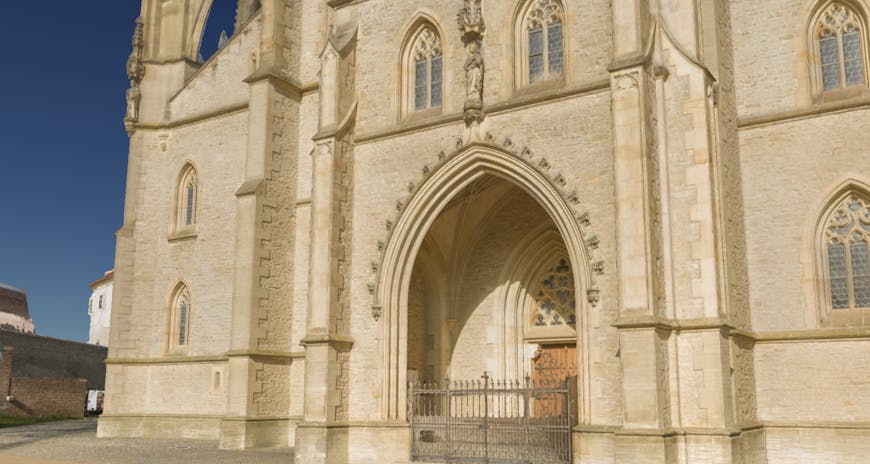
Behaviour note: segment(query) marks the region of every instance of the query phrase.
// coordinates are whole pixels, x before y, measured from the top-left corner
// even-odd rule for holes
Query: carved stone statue
[[[136,24],[132,40],[132,51],[127,61],[126,68],[128,77],[130,81],[130,88],[126,91],[127,106],[127,110],[124,121],[127,132],[131,136],[134,131],[134,125],[139,119],[139,104],[141,97],[140,84],[145,74],[145,67],[142,62],[144,46],[144,23],[141,17],[136,19]]]
[[[481,51],[480,42],[473,41],[468,44],[468,57],[465,64],[466,78],[466,108],[471,107],[479,109],[482,107],[483,79],[484,71],[484,63]]]
[[[483,107],[484,74],[485,70],[482,49],[483,34],[486,28],[482,13],[481,0],[466,0],[464,7],[457,16],[459,28],[468,53],[468,57],[464,67],[466,74],[466,99],[464,107],[466,124],[470,127],[481,122],[484,118]]]

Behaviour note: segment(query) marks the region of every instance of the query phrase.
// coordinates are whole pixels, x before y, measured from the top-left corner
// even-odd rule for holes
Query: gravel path
[[[187,464],[205,463],[212,464],[293,464],[293,454],[291,449],[274,449],[247,451],[236,451],[220,450],[216,441],[96,438],[97,421],[93,419],[56,422],[0,429],[0,463],[7,464],[168,464],[172,463]]]

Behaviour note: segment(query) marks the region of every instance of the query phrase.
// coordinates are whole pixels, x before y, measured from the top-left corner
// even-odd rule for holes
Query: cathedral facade
[[[186,437],[219,440],[222,448],[293,447],[299,463],[398,463],[444,459],[499,463],[494,446],[520,446],[494,431],[517,416],[525,426],[548,411],[567,416],[562,458],[532,457],[526,432],[524,462],[625,463],[724,463],[863,462],[870,453],[870,7],[867,0],[453,0],[238,0],[235,30],[210,59],[196,60],[212,0],[143,0],[127,68],[130,84],[125,122],[130,138],[124,225],[118,232],[104,413],[99,420],[99,436]],[[547,360],[558,359],[566,395],[554,402],[534,388]],[[510,408],[484,396],[482,414],[450,402],[458,385],[465,396],[502,394]],[[474,441],[484,458],[455,454]]]

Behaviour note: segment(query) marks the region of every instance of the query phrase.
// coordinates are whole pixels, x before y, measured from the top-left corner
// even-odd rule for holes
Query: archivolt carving
[[[577,309],[577,326],[584,344],[587,339],[589,305],[598,304],[597,275],[604,272],[604,262],[595,255],[596,251],[588,246],[587,242],[597,243],[596,235],[588,232],[591,222],[587,212],[580,210],[579,196],[556,180],[560,174],[536,161],[534,153],[527,147],[520,148],[508,137],[500,147],[495,136],[487,134],[482,142],[460,143],[452,154],[439,154],[437,161],[425,164],[420,181],[410,181],[407,185],[412,191],[408,201],[402,201],[400,210],[386,221],[385,239],[378,241],[378,258],[373,264],[369,289],[372,294],[372,315],[375,320],[383,320],[384,337],[381,343],[384,348],[382,393],[384,419],[404,419],[406,403],[406,371],[402,363],[405,348],[401,343],[407,330],[407,320],[401,316],[407,309],[407,293],[414,256],[430,226],[440,213],[439,205],[446,204],[454,195],[482,176],[492,174],[513,182],[538,201],[552,219],[564,241],[575,282],[574,289],[587,291],[587,299]],[[588,383],[581,379],[581,398],[588,402]],[[588,411],[588,405],[581,405],[581,415]]]
[[[460,137],[457,144],[458,149],[448,156],[444,150],[440,151],[436,158],[437,162],[424,164],[422,171],[422,178],[421,182],[409,181],[406,188],[411,197],[403,197],[395,202],[397,217],[385,220],[385,231],[387,235],[385,239],[377,241],[378,261],[373,261],[371,267],[374,281],[379,283],[379,272],[384,258],[385,244],[390,242],[396,224],[408,203],[408,199],[414,197],[428,178],[449,159],[454,158],[458,153],[468,149]],[[548,174],[552,167],[545,158],[541,158],[537,163],[527,163],[532,167],[547,178],[560,193],[563,200],[570,205],[579,207],[580,201],[576,192],[569,192],[565,190],[567,183],[562,173]],[[493,148],[501,150],[526,161],[531,161],[534,157],[533,153],[526,145],[520,150],[510,137],[504,138],[501,147],[495,145],[496,137],[488,131],[484,137],[486,144]],[[594,273],[587,289],[587,301],[595,307],[600,300],[600,293],[597,287],[597,282],[594,276],[604,274],[607,264],[602,260],[594,260],[593,255],[589,254],[589,269]],[[381,304],[377,299],[377,283],[369,283],[368,287],[372,296],[373,318],[377,321],[380,317],[382,308]],[[583,243],[587,251],[591,252],[598,249],[600,245],[600,240],[597,234],[589,233],[584,235]],[[588,212],[577,210],[573,215],[575,222],[584,229],[591,228],[592,222]]]

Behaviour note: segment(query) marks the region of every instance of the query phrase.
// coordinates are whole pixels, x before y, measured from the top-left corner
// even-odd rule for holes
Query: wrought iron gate
[[[572,462],[571,429],[574,424],[574,380],[571,376],[558,381],[536,381],[528,377],[523,381],[494,381],[485,374],[478,380],[411,384],[410,389],[411,457],[412,461],[500,464],[567,464]]]

